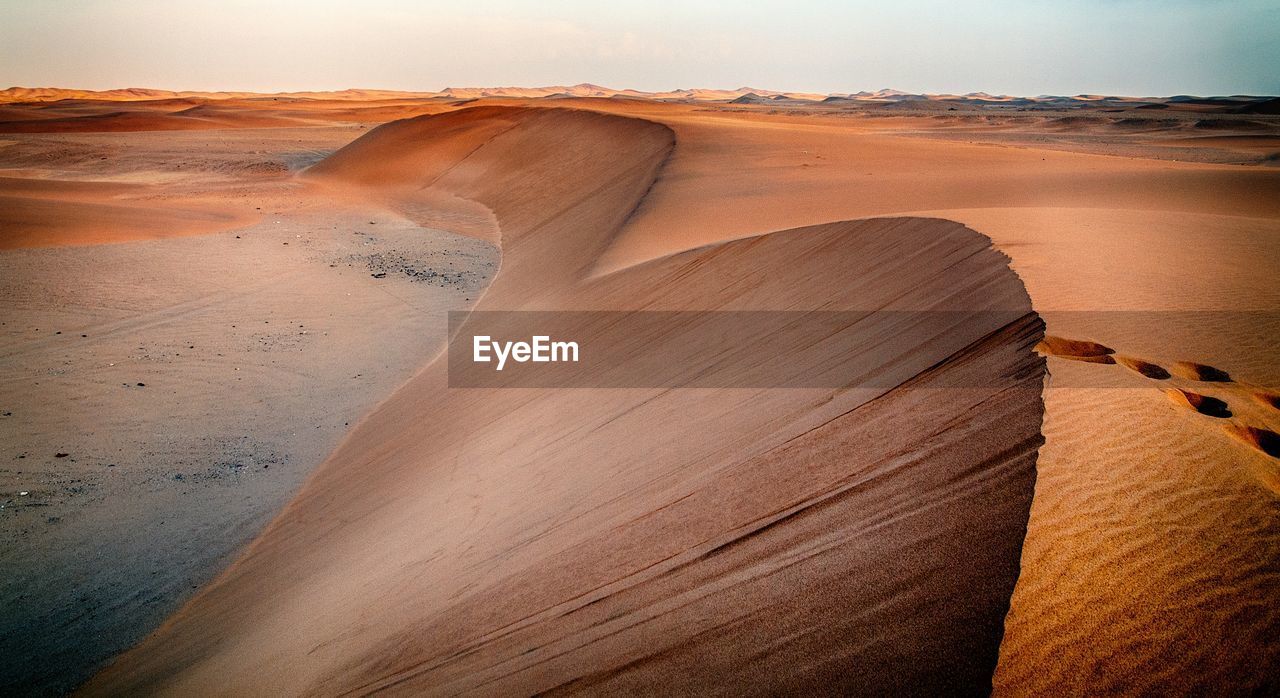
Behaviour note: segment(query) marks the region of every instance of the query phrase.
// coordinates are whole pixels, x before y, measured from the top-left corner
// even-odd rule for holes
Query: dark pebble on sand
[[[136,383],[137,387],[145,387],[146,384],[141,382]]]
[[[69,456],[69,454],[60,452],[59,453],[55,453],[55,458],[64,458]]]

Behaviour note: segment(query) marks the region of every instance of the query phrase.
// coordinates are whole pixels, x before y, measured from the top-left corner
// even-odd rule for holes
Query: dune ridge
[[[425,195],[457,197],[490,208],[500,225],[503,265],[478,307],[492,309],[680,309],[955,308],[1017,311],[1009,324],[973,321],[938,329],[937,339],[908,351],[916,378],[895,388],[871,390],[447,390],[443,362],[434,362],[364,419],[241,559],[153,635],[88,683],[85,693],[228,691],[337,694],[383,689],[415,693],[668,690],[749,693],[839,685],[851,690],[989,690],[1030,506],[1041,415],[1041,327],[1019,279],[986,237],[956,223],[920,218],[830,223],[703,247],[600,275],[595,266],[648,193],[676,144],[671,129],[650,121],[574,110],[492,109],[416,119],[376,129],[315,167],[306,176],[321,186],[349,186],[400,204]],[[1020,377],[1013,387],[944,391],[929,386],[956,373]],[[864,326],[868,346],[891,328]]]
[[[95,597],[76,593],[41,550],[95,550],[134,530],[145,546],[183,539],[138,525],[148,492],[127,488],[112,445],[88,431],[67,449],[63,424],[95,425],[58,410],[54,388],[76,401],[95,375],[148,382],[129,403],[170,417],[153,395],[162,381],[133,376],[137,347],[168,338],[183,355],[160,368],[199,384],[229,364],[204,358],[250,326],[233,312],[219,325],[203,312],[135,344],[97,345],[98,324],[147,299],[151,286],[126,288],[126,306],[114,301],[115,269],[96,269],[89,260],[110,258],[133,274],[128,247],[159,277],[181,285],[193,260],[216,253],[178,296],[209,294],[235,278],[260,287],[259,250],[276,270],[306,269],[302,279],[278,278],[276,288],[302,281],[333,296],[332,309],[297,296],[273,306],[292,315],[301,303],[309,338],[325,315],[344,314],[374,336],[395,326],[354,363],[383,364],[394,352],[412,356],[395,382],[365,392],[364,414],[434,353],[416,338],[444,341],[411,314],[400,321],[386,308],[416,299],[426,274],[467,271],[476,282],[454,300],[466,308],[497,260],[422,249],[417,237],[473,253],[486,245],[437,233],[449,231],[497,242],[504,232],[490,204],[506,195],[495,187],[471,200],[429,182],[458,159],[457,173],[507,174],[497,147],[443,156],[448,142],[422,147],[445,121],[420,120],[400,138],[364,140],[352,153],[381,141],[380,159],[423,158],[387,182],[368,159],[360,175],[296,174],[386,120],[481,106],[572,108],[642,118],[671,128],[679,141],[619,230],[565,230],[567,239],[605,248],[599,261],[577,246],[590,279],[697,249],[711,261],[728,241],[872,216],[922,216],[958,221],[990,237],[1009,258],[1052,336],[1105,343],[1114,353],[1044,352],[1050,370],[1035,499],[995,684],[1000,695],[1265,691],[1280,673],[1273,603],[1280,546],[1280,468],[1275,453],[1280,286],[1280,192],[1275,119],[1256,98],[1125,100],[1094,95],[1026,100],[979,94],[936,100],[885,89],[813,104],[745,88],[759,98],[738,106],[729,94],[699,100],[692,89],[660,100],[638,93],[600,97],[586,86],[539,96],[403,96],[159,96],[124,102],[83,95],[57,101],[0,104],[0,122],[80,120],[77,130],[0,136],[4,194],[45,207],[68,202],[16,246],[59,246],[111,218],[88,203],[130,207],[148,226],[104,225],[86,244],[205,232],[170,211],[241,213],[258,222],[231,232],[122,246],[5,251],[10,268],[43,260],[10,278],[8,338],[34,359],[9,364],[19,408],[0,422],[10,460],[4,515],[32,544],[32,556],[11,564],[34,583],[27,607],[57,620],[32,626],[21,611],[9,614],[12,677],[26,664],[55,674],[68,667],[56,628],[95,626],[113,612],[126,632],[67,631],[97,653],[61,674],[60,685],[73,685],[106,656],[149,630],[181,599],[141,571],[131,602],[152,609],[149,618],[112,601],[116,572],[99,566],[85,584],[108,592]],[[535,308],[568,303],[536,279],[539,263],[508,251],[505,272],[518,262],[532,282],[503,301]],[[275,403],[259,434],[329,405],[312,397],[322,385],[343,392],[357,368],[309,388],[300,411]],[[852,244],[861,229],[896,238],[933,222],[897,220],[881,228],[853,226],[832,247]],[[154,119],[155,130],[108,132],[113,111]],[[132,520],[74,540],[65,535],[93,515]],[[174,474],[174,461],[155,451],[131,473]],[[1208,414],[1162,392],[1176,387],[1213,400]],[[535,151],[518,129],[498,140],[512,154]],[[330,444],[293,463],[297,474],[313,470]],[[294,125],[247,129],[259,116],[287,117]],[[618,447],[647,453],[658,438],[637,438]],[[187,479],[173,494],[218,494]],[[439,403],[439,395],[423,388],[415,411]],[[261,497],[260,481],[223,494]],[[188,328],[210,333],[189,353]],[[720,299],[727,289],[709,283],[700,298]],[[117,570],[147,568],[111,554]],[[541,186],[529,178],[513,177],[512,190]],[[188,580],[199,584],[223,568],[219,564]],[[263,388],[277,372],[244,377]],[[609,159],[609,146],[596,143],[592,158]],[[753,268],[789,278],[795,269]],[[456,144],[475,126],[458,123]],[[421,427],[405,416],[402,432]]]
[[[731,102],[751,104],[818,103],[829,105],[852,103],[892,107],[903,106],[945,107],[951,105],[1014,107],[1078,108],[1089,106],[1252,114],[1275,114],[1276,97],[1251,95],[1200,97],[1180,95],[1170,97],[1098,95],[1044,95],[1025,97],[974,92],[963,94],[921,94],[886,88],[848,93],[822,93],[779,91],[747,86],[734,89],[688,88],[660,91],[620,89],[589,83],[535,87],[504,86],[484,87],[446,87],[438,91],[410,91],[354,88],[345,90],[260,93],[241,91],[177,91],[148,88],[97,90],[46,87],[34,88],[15,86],[0,91],[0,103],[34,103],[70,100],[92,100],[130,102],[172,99],[204,99],[214,101],[242,99],[271,100],[291,99],[306,100],[363,101],[384,99],[587,98],[622,98],[701,102]]]

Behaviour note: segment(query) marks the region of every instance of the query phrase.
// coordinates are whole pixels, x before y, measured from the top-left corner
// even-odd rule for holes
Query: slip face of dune
[[[477,201],[494,211],[502,231],[503,267],[481,303],[482,309],[769,310],[898,308],[1012,311],[1012,321],[982,312],[902,354],[876,348],[892,328],[871,322],[845,330],[863,335],[864,356],[910,362],[912,379],[879,389],[737,389],[449,390],[442,362],[436,362],[367,417],[237,564],[143,644],[124,655],[85,688],[88,693],[223,691],[310,694],[385,689],[412,694],[673,691],[737,694],[838,688],[866,691],[987,691],[1018,566],[1040,441],[1042,359],[1031,350],[1042,335],[1021,283],[983,236],[948,221],[909,219],[827,224],[694,250],[603,276],[591,275],[600,256],[648,190],[673,145],[669,129],[646,121],[569,111],[521,110],[454,116],[457,137],[414,145],[431,130],[431,118],[373,132],[312,171],[317,180],[388,188],[388,198],[412,197],[413,184]],[[390,175],[365,162],[361,152],[394,154]],[[582,327],[584,344],[608,328]],[[974,389],[942,388],[959,375]]]
[[[1276,309],[1280,300],[1280,210],[1280,173],[1273,168],[1161,162],[1149,148],[1110,152],[1131,157],[1104,157],[1031,145],[1011,147],[987,126],[947,142],[919,137],[932,128],[914,116],[892,126],[880,117],[853,124],[747,117],[724,109],[714,115],[666,114],[655,108],[646,113],[675,127],[682,146],[602,264],[607,269],[691,245],[732,239],[774,228],[866,215],[929,215],[960,221],[986,234],[1011,257],[1051,335],[1099,343],[1161,367],[1171,375],[1161,380],[1117,363],[1119,354],[1048,356],[1051,374],[1107,370],[1114,389],[1047,388],[1044,445],[1022,570],[1001,652],[995,691],[1006,695],[1089,694],[1100,692],[1273,691],[1280,653],[1269,639],[1277,625],[1275,594],[1280,527],[1277,462],[1256,446],[1223,433],[1222,419],[1173,405],[1158,389],[1175,384],[1226,401],[1235,422],[1276,432],[1276,416],[1238,406],[1257,401],[1226,383],[1174,376],[1176,362],[1208,364],[1269,393],[1279,384]],[[1172,321],[1161,313],[1183,310],[1202,314],[1196,322]],[[1028,143],[1025,129],[1010,121],[1015,138]]]
[[[425,197],[450,196],[477,203],[491,210],[499,221],[504,262],[498,288],[507,297],[530,303],[549,288],[548,279],[580,276],[593,266],[616,232],[634,212],[672,150],[675,137],[670,129],[655,122],[583,111],[503,107],[481,107],[385,124],[308,170],[307,177],[318,182],[378,191],[401,208]]]

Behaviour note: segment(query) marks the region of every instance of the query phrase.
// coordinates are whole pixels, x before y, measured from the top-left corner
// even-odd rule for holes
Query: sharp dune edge
[[[961,325],[912,352],[921,369],[909,383],[887,390],[492,390],[446,391],[442,361],[430,365],[365,419],[235,564],[141,645],[120,657],[82,689],[86,695],[137,693],[335,694],[379,690],[439,694],[666,690],[737,694],[840,687],[867,691],[989,690],[1030,506],[1040,437],[1042,360],[1031,351],[1042,333],[1021,282],[985,237],[947,220],[903,219],[832,223],[692,250],[599,276],[590,272],[650,187],[675,143],[670,129],[652,122],[577,111],[491,108],[412,120],[381,127],[310,170],[313,180],[379,188],[391,200],[444,192],[490,207],[501,227],[502,266],[478,308],[486,309],[797,309],[974,307],[1022,311],[1021,319],[1005,326]],[[1021,377],[1012,389],[929,390],[932,382],[959,374]]]

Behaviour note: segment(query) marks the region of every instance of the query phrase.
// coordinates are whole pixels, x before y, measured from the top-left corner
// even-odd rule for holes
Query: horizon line
[[[176,89],[164,87],[125,86],[100,89],[49,85],[36,86],[14,85],[0,90],[0,95],[22,91],[83,93],[89,95],[109,95],[113,93],[146,92],[193,96],[214,95],[238,95],[284,96],[310,94],[391,93],[407,95],[446,96],[451,92],[520,90],[539,91],[589,89],[605,92],[610,96],[631,94],[642,95],[672,95],[680,93],[715,92],[719,93],[754,94],[765,96],[782,95],[803,95],[829,97],[849,97],[854,96],[983,97],[1014,99],[1079,98],[1144,98],[1167,99],[1186,97],[1207,99],[1220,98],[1264,98],[1278,95],[1242,93],[1222,94],[1205,94],[1181,93],[1166,95],[1115,94],[1102,92],[1082,92],[1070,94],[1041,93],[1033,95],[988,92],[983,90],[964,92],[913,92],[890,87],[843,92],[776,89],[745,85],[733,88],[711,87],[679,87],[663,90],[644,90],[636,88],[616,88],[590,82],[538,85],[504,85],[446,86],[436,90],[368,87],[348,87],[337,89],[294,89],[269,91],[250,89]],[[519,95],[494,94],[494,97],[519,98]],[[593,95],[569,95],[588,98]]]

